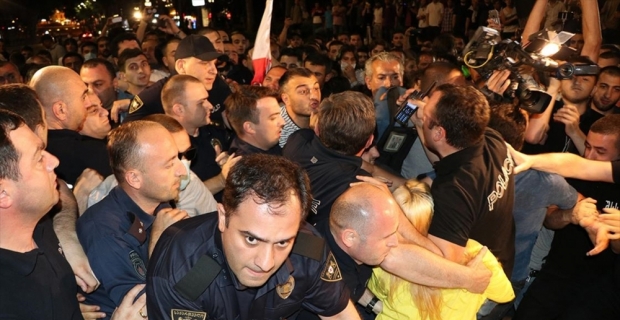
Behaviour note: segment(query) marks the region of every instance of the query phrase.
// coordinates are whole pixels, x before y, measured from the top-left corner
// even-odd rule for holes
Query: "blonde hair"
[[[393,193],[395,199],[412,225],[423,235],[427,235],[430,224],[434,211],[434,203],[430,191],[430,187],[425,183],[415,180],[408,180],[405,184],[396,189]],[[440,320],[441,315],[442,299],[441,289],[421,285],[410,282],[392,274],[387,280],[390,287],[389,299],[395,300],[398,286],[407,285],[419,313],[421,319]]]

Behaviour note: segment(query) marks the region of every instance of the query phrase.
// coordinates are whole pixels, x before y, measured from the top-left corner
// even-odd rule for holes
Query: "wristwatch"
[[[368,313],[372,314],[375,312],[373,311],[375,304],[380,300],[376,297],[372,297],[374,298],[369,302],[365,308],[365,311]]]

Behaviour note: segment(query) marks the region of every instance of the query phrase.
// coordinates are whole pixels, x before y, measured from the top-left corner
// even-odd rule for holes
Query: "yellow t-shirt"
[[[441,289],[443,300],[440,319],[453,319],[457,320],[468,319],[476,319],[476,313],[487,298],[499,303],[510,302],[515,296],[510,282],[494,255],[489,251],[483,258],[483,264],[492,271],[491,281],[484,294],[475,294],[463,289]],[[383,304],[383,311],[377,316],[376,320],[397,319],[421,319],[414,301],[411,296],[408,283],[399,286],[395,295],[396,300],[388,299],[390,287],[389,282],[390,274],[378,267],[373,269],[373,274],[367,286]],[[473,257],[482,249],[482,245],[474,240],[469,239],[466,246],[466,251]]]

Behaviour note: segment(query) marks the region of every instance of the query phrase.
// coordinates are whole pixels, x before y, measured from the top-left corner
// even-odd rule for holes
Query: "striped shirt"
[[[282,130],[279,142],[280,147],[284,147],[290,135],[301,128],[295,124],[288,114],[288,113],[284,104],[281,104],[280,109],[281,107],[281,115],[284,120],[285,124]]]

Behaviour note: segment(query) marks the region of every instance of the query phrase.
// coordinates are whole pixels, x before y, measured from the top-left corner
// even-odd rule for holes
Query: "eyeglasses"
[[[179,152],[178,155],[179,160],[182,160],[183,158],[190,161],[194,159],[196,155],[197,151],[196,148],[192,147],[190,147],[190,148],[183,152]]]

